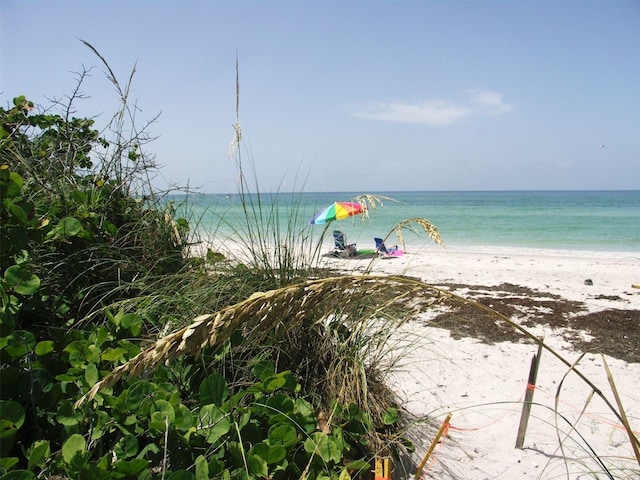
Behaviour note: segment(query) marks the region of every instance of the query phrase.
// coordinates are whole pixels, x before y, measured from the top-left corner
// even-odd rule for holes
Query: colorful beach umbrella
[[[350,217],[359,214],[363,212],[363,207],[360,203],[354,202],[335,202],[319,212],[310,220],[310,224],[325,224],[334,220],[338,220]]]

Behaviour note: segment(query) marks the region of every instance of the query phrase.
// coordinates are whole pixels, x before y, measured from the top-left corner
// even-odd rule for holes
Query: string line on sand
[[[497,423],[507,416],[514,413],[508,412],[486,424],[476,427],[458,427],[450,423],[451,414],[448,414],[436,436],[431,446],[427,452],[422,462],[416,471],[415,478],[421,480],[425,480],[437,461],[445,442],[451,430],[461,432],[469,432],[481,430]],[[623,426],[597,415],[587,413],[588,416],[594,420],[610,426],[617,429],[626,430]],[[526,387],[525,391],[531,391],[538,390],[550,397],[556,397],[544,389],[539,387],[534,384],[528,383]],[[564,404],[579,412],[581,410],[568,402],[560,401]],[[525,395],[523,394],[517,402],[522,402]],[[638,431],[632,431],[636,434],[640,434]],[[432,459],[426,464],[430,457]]]
[[[462,432],[467,432],[478,431],[489,427],[498,423],[508,416],[513,416],[515,412],[505,412],[504,414],[496,418],[490,422],[481,426],[473,427],[462,427],[456,426],[449,424],[449,428],[452,430]],[[508,402],[517,404],[522,402],[524,397],[524,392],[519,398],[519,399],[514,402]],[[529,388],[529,385],[526,387]]]
[[[483,425],[475,427],[463,427],[449,424],[449,428],[454,431],[467,432],[478,431],[496,424],[503,420],[505,417],[513,415],[513,412],[506,412],[506,413]],[[592,413],[586,412],[585,415],[597,422],[619,430],[625,430],[624,426],[611,420]],[[555,395],[539,386],[528,383],[525,390],[535,390],[546,395],[551,398],[555,398]],[[559,402],[577,412],[582,410],[569,402],[560,399]],[[525,394],[523,394],[515,403],[522,403]],[[635,435],[640,435],[640,431],[636,430],[632,430]]]
[[[624,426],[611,420],[596,414],[585,412],[584,414],[593,420],[597,422],[611,427],[615,429],[626,431]],[[582,409],[570,403],[559,398],[558,403],[562,404],[568,407],[576,412],[581,412]],[[543,393],[551,398],[555,398],[556,395],[537,385],[536,390]],[[635,435],[640,435],[640,431],[632,430]]]

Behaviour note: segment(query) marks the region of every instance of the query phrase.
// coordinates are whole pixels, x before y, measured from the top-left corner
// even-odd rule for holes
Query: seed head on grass
[[[407,219],[397,224],[393,229],[397,236],[399,243],[405,247],[402,231],[405,229],[409,230],[415,233],[419,233],[417,227],[421,228],[429,237],[433,242],[440,246],[445,247],[444,242],[441,237],[440,233],[436,226],[432,224],[429,220],[419,217]]]
[[[415,288],[412,282],[402,277],[362,276],[339,276],[320,279],[265,292],[257,292],[248,299],[214,313],[201,315],[185,328],[159,339],[153,346],[112,371],[109,375],[95,385],[81,401],[90,399],[103,389],[111,387],[124,376],[136,376],[153,371],[161,364],[183,355],[198,357],[201,349],[208,346],[217,347],[227,340],[235,330],[241,329],[247,339],[259,338],[274,330],[281,335],[301,325],[314,325],[335,317],[336,312],[362,311],[364,294],[369,298],[385,299],[394,285],[407,291]],[[372,303],[366,307],[369,313],[376,312],[380,313],[398,300],[386,300],[387,305]],[[446,293],[433,289],[433,295],[437,297]],[[362,320],[351,318],[352,326]]]
[[[387,196],[370,194],[362,194],[352,198],[351,201],[359,203],[363,206],[363,211],[361,215],[361,221],[366,221],[369,217],[369,211],[375,210],[379,207],[384,207],[384,201],[398,202],[398,200],[392,198]]]

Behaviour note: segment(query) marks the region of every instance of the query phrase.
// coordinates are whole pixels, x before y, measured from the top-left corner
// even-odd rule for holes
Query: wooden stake
[[[542,351],[542,344],[538,344],[538,352],[532,358],[528,382],[518,431],[516,443],[515,447],[519,449],[523,448],[524,441],[531,409],[534,392],[539,364]]]
[[[417,480],[420,476],[425,465],[427,461],[431,455],[437,443],[447,427],[450,421],[452,415],[449,413],[443,422],[440,428],[425,455],[414,475],[414,478]]]

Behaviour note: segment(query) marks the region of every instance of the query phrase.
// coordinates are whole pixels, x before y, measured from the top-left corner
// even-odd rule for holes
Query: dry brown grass
[[[256,341],[268,334],[284,335],[297,327],[326,321],[331,316],[342,315],[346,312],[359,312],[364,317],[347,319],[354,325],[368,321],[393,309],[392,307],[408,297],[415,300],[417,294],[429,290],[429,298],[433,301],[449,294],[433,287],[402,277],[370,276],[341,276],[320,279],[265,292],[257,292],[244,301],[211,314],[200,315],[190,325],[176,332],[159,339],[155,344],[124,364],[118,367],[94,386],[80,402],[91,399],[103,389],[112,387],[124,376],[138,376],[152,372],[160,365],[181,356],[190,356],[197,358],[204,347],[218,347],[229,338],[234,331],[241,329],[247,341]],[[401,325],[402,319],[396,325]]]

